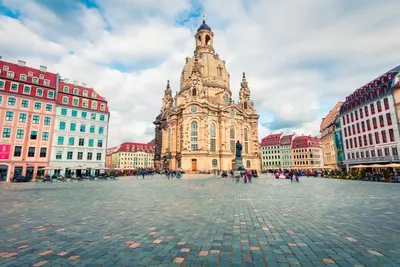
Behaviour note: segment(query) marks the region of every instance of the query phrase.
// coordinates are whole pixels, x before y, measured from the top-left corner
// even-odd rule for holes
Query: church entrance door
[[[197,160],[196,159],[192,159],[192,171],[197,171]]]

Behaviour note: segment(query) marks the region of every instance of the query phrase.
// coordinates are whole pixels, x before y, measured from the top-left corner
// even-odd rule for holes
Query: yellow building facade
[[[214,34],[209,26],[204,21],[195,34],[195,49],[194,54],[191,58],[187,57],[181,74],[179,92],[173,97],[169,81],[164,92],[161,112],[154,122],[156,127],[155,150],[155,164],[157,169],[182,169],[189,172],[220,170],[230,170],[235,167],[235,141],[240,141],[243,147],[242,152],[243,164],[245,168],[260,170],[260,162],[258,136],[258,121],[259,117],[250,98],[250,90],[244,73],[240,84],[239,101],[235,104],[230,87],[230,75],[227,70],[225,61],[215,52],[213,42]]]
[[[154,145],[150,144],[141,143],[125,142],[120,145],[111,151],[107,156],[109,159],[109,168],[112,169],[128,170],[145,169],[145,168],[152,169],[154,168]]]

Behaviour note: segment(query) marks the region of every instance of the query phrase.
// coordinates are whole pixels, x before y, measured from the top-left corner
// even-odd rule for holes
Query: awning
[[[351,168],[367,168],[370,166],[366,165],[355,165],[353,166],[349,167]]]
[[[63,168],[59,167],[55,167],[49,166],[48,167],[40,168],[38,169],[41,170],[60,170]]]
[[[78,166],[74,166],[76,167],[70,167],[66,169],[75,170],[86,170],[86,167]]]
[[[400,164],[398,163],[394,163],[386,165],[386,167],[393,168],[400,168]]]

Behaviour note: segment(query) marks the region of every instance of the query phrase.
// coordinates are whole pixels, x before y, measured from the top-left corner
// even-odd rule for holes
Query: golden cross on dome
[[[204,13],[203,16],[203,23],[205,23],[206,17]]]

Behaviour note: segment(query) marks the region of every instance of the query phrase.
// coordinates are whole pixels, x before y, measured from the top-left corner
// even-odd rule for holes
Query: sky
[[[193,56],[195,45],[194,34],[201,23],[203,14],[215,34],[214,46],[221,59],[225,60],[231,76],[231,91],[237,100],[242,72],[246,72],[252,98],[259,116],[259,139],[269,134],[277,132],[318,135],[322,119],[338,101],[343,101],[346,96],[392,68],[400,64],[400,0],[377,1],[373,0],[217,0],[39,0],[0,0],[0,54],[5,61],[25,60],[30,67],[48,66],[48,70],[60,73],[63,78],[87,84],[108,100],[111,114],[108,147],[114,146],[126,141],[139,142],[150,142],[154,137],[154,127],[152,123],[159,112],[166,83],[169,79],[173,92],[179,90],[180,75],[187,56]]]

